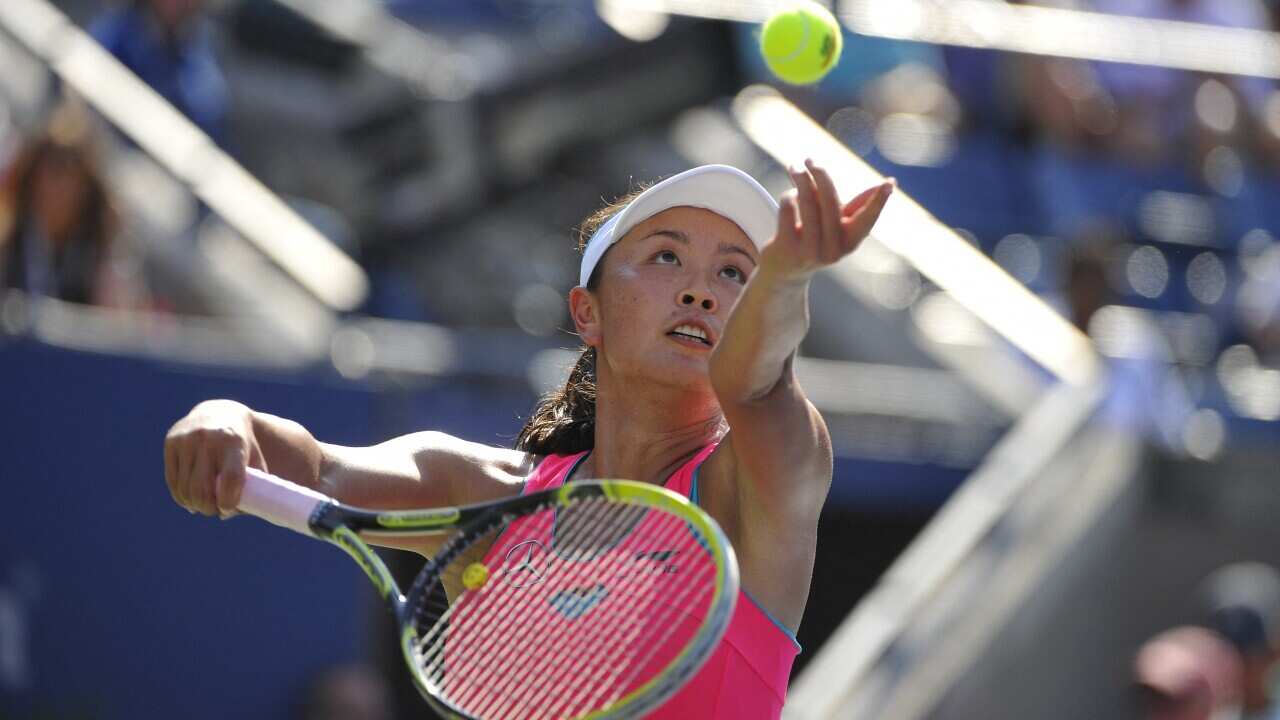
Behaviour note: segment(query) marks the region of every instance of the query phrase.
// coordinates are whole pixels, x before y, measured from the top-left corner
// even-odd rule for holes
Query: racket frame
[[[655,485],[623,480],[584,480],[495,502],[441,508],[377,511],[347,505],[314,491],[250,468],[239,509],[279,525],[338,546],[359,565],[393,613],[399,629],[401,650],[416,687],[433,708],[451,719],[474,720],[473,716],[449,702],[420,672],[415,657],[418,632],[414,616],[422,600],[442,582],[442,572],[476,535],[549,507],[564,507],[591,497],[604,497],[611,501],[657,508],[681,518],[698,531],[708,552],[716,559],[716,575],[710,609],[693,640],[659,674],[607,707],[575,720],[610,720],[639,717],[664,701],[701,667],[725,632],[736,602],[739,584],[738,566],[732,546],[716,521],[682,495]],[[383,561],[359,534],[390,536],[419,536],[455,532],[424,566],[405,595],[401,590]]]

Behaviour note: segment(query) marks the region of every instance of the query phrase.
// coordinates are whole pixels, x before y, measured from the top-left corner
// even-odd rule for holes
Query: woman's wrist
[[[757,283],[767,285],[776,290],[784,290],[788,288],[799,290],[806,290],[813,274],[813,270],[797,268],[784,261],[780,256],[769,253],[767,249],[761,256],[761,261],[752,277]]]

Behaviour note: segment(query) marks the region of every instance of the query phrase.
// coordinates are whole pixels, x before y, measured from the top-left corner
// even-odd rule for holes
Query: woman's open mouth
[[[678,342],[694,346],[710,347],[711,343],[705,331],[695,326],[686,324],[677,327],[667,334]]]

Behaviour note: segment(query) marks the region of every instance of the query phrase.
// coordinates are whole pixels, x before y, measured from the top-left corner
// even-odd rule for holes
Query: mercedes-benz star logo
[[[508,583],[517,589],[537,584],[543,580],[543,574],[534,563],[535,547],[538,553],[539,559],[545,552],[545,547],[537,540],[530,539],[516,544],[507,551],[504,560],[505,569],[504,574]],[[518,563],[512,565],[512,557],[517,556],[522,547],[525,551]]]

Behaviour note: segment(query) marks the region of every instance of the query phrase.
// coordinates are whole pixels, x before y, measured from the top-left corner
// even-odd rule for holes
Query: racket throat
[[[378,591],[380,597],[390,603],[398,614],[402,613],[405,605],[405,598],[400,592],[390,572],[381,558],[352,529],[340,525],[327,536],[328,541],[336,545],[353,558],[365,573]]]

